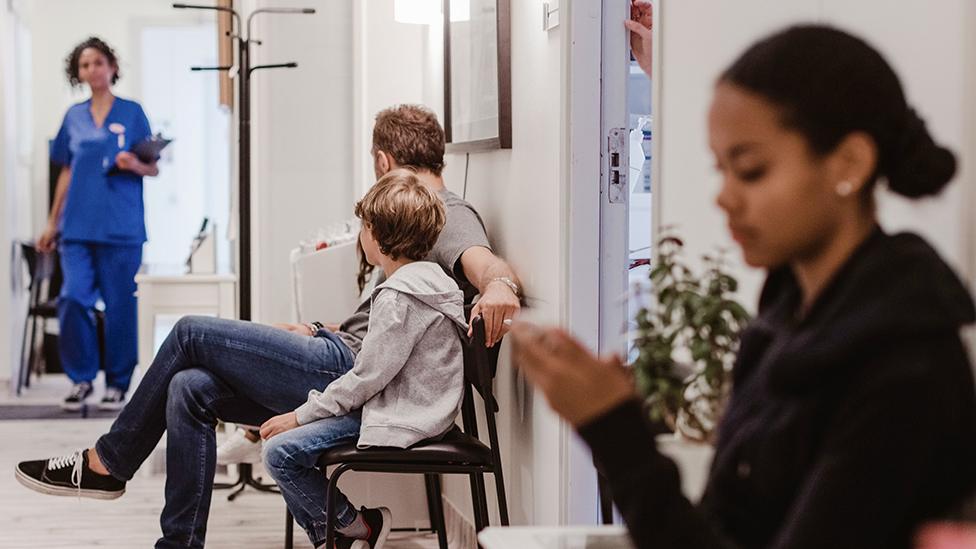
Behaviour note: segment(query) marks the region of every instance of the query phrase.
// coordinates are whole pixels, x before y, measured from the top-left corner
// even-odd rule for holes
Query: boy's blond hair
[[[395,169],[384,175],[355,206],[355,215],[361,219],[378,243],[380,252],[394,260],[404,257],[413,260],[423,260],[433,247],[445,223],[446,215],[442,201],[435,193],[423,185],[415,173],[408,169]]]

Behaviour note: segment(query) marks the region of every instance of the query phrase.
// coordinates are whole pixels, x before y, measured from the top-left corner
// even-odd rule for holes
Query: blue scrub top
[[[71,168],[71,179],[60,227],[61,239],[66,240],[118,244],[141,244],[147,240],[145,228],[142,177],[136,174],[114,168],[116,153],[128,150],[151,135],[149,122],[142,108],[137,102],[116,97],[102,127],[96,127],[90,110],[91,99],[74,105],[67,112],[57,136],[51,143],[50,158],[54,163]]]

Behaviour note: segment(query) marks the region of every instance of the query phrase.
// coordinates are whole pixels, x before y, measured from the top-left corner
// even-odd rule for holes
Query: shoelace
[[[69,466],[73,466],[70,480],[72,484],[77,487],[79,500],[81,496],[81,483],[84,464],[82,455],[83,449],[71,454],[59,457],[49,459],[48,464],[48,470],[54,470],[61,469]]]
[[[68,398],[75,398],[80,400],[85,394],[88,390],[88,386],[83,384],[79,384],[74,386]]]

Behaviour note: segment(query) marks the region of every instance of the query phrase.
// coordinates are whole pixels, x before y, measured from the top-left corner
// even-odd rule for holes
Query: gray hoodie
[[[369,327],[352,369],[328,385],[324,391],[310,391],[307,402],[296,409],[297,421],[302,425],[327,417],[344,415],[363,407],[359,447],[388,446],[405,448],[423,440],[438,436],[450,429],[460,408],[463,392],[463,354],[457,326],[466,327],[463,308],[463,294],[455,283],[436,263],[415,262],[402,266],[388,279],[373,290]]]

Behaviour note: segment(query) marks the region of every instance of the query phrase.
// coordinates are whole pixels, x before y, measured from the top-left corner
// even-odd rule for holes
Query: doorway
[[[217,66],[217,42],[214,37],[214,25],[210,23],[184,26],[148,26],[141,29],[141,66],[154,68],[141,73],[142,102],[154,130],[173,140],[160,159],[160,175],[144,187],[148,241],[144,250],[144,264],[172,266],[183,264],[203,219],[207,217],[216,228],[218,273],[229,271],[230,251],[225,238],[230,209],[230,111],[219,104],[218,80],[209,73],[190,72],[190,66]]]

